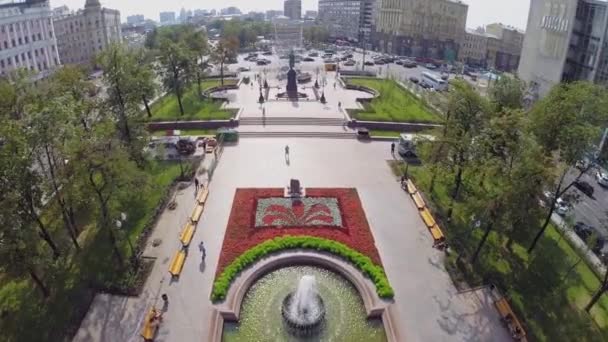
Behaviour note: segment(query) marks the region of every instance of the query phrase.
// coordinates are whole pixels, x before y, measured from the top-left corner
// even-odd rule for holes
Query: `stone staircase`
[[[298,131],[257,131],[255,132],[239,132],[239,138],[307,138],[319,138],[342,139],[357,139],[357,134],[351,131],[347,132],[320,132]]]
[[[269,126],[276,125],[285,126],[289,125],[306,126],[344,126],[346,122],[341,118],[322,118],[300,117],[268,117],[264,119],[261,117],[245,117],[239,119],[239,126]]]

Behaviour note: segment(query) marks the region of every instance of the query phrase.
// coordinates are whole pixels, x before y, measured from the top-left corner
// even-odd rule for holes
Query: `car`
[[[434,64],[430,63],[426,63],[428,64],[425,64],[425,68],[432,70],[437,69],[437,68]]]
[[[314,58],[310,57],[307,57],[303,58],[303,61],[306,62],[314,62],[315,60]]]
[[[309,57],[318,57],[319,55],[319,53],[317,52],[313,52],[309,54]]]
[[[402,60],[397,60],[396,59],[395,64],[399,65],[403,65],[404,63],[404,61]]]
[[[593,186],[592,186],[588,183],[584,181],[579,180],[574,182],[574,186],[583,193],[589,197],[593,198],[594,190]]]
[[[417,84],[419,83],[419,79],[416,77],[413,76],[409,77],[409,79],[412,83]]]
[[[262,53],[263,55],[268,56],[272,55],[272,51],[266,51]]]
[[[384,60],[380,59],[378,59],[373,62],[377,65],[383,65],[385,64]]]
[[[262,59],[259,60],[255,63],[258,65],[266,65],[266,61]]]
[[[417,66],[416,62],[410,60],[406,60],[405,62],[404,60],[403,66],[406,68],[416,68]]]
[[[444,73],[441,75],[441,79],[445,81],[447,81],[449,79],[449,75]]]
[[[587,241],[592,234],[596,230],[592,227],[580,221],[575,224],[573,228],[575,233],[584,241]]]
[[[364,64],[364,65],[369,66],[373,66],[374,64],[374,62],[370,61],[366,61]]]
[[[355,66],[356,62],[353,60],[349,60],[345,62],[344,65],[347,66]]]
[[[252,70],[248,67],[239,67],[237,70],[240,72],[246,72]]]
[[[608,187],[608,174],[604,173],[605,172],[598,171],[596,175],[596,179],[598,184],[604,187]]]
[[[563,216],[565,216],[569,211],[571,207],[570,203],[560,197],[556,199],[555,207],[555,211],[558,215]],[[541,205],[545,207],[548,207],[553,199],[553,192],[549,191],[545,191],[544,194],[545,199],[541,201]]]

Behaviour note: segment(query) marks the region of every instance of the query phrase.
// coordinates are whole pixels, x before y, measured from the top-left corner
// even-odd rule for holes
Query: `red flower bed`
[[[279,188],[264,189],[258,188],[249,189],[237,189],[235,195],[229,220],[216,273],[218,275],[236,258],[249,249],[264,241],[278,236],[291,235],[304,235],[320,237],[340,242],[354,249],[371,258],[374,263],[381,266],[381,261],[378,252],[356,189],[350,188],[306,188],[306,197],[314,197],[333,198],[337,199],[342,221],[340,227],[323,225],[285,226],[277,226],[257,227],[255,222],[258,199],[283,196],[283,189]]]

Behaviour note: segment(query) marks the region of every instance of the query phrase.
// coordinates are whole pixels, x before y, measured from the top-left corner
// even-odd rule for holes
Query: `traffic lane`
[[[594,190],[594,197],[591,198],[584,194],[573,185],[568,193],[574,194],[578,199],[577,203],[574,203],[572,214],[575,222],[582,222],[595,227],[599,235],[608,237],[608,227],[606,227],[607,217],[606,208],[608,208],[608,190],[597,183],[595,176],[595,170],[592,170],[581,176],[581,180],[586,182],[592,186]],[[578,171],[571,170],[564,179],[564,183],[568,184],[574,180],[578,174]]]

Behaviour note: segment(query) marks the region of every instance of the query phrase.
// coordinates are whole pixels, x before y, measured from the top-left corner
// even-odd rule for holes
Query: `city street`
[[[590,198],[584,194],[574,186],[568,192],[578,198],[578,202],[573,204],[573,209],[568,214],[574,223],[581,221],[595,228],[599,236],[608,237],[608,223],[607,219],[608,197],[608,189],[598,184],[595,177],[597,171],[593,169],[581,177],[581,180],[586,182],[594,187],[594,197]],[[565,177],[565,184],[568,184],[574,180],[578,172],[572,171]]]

